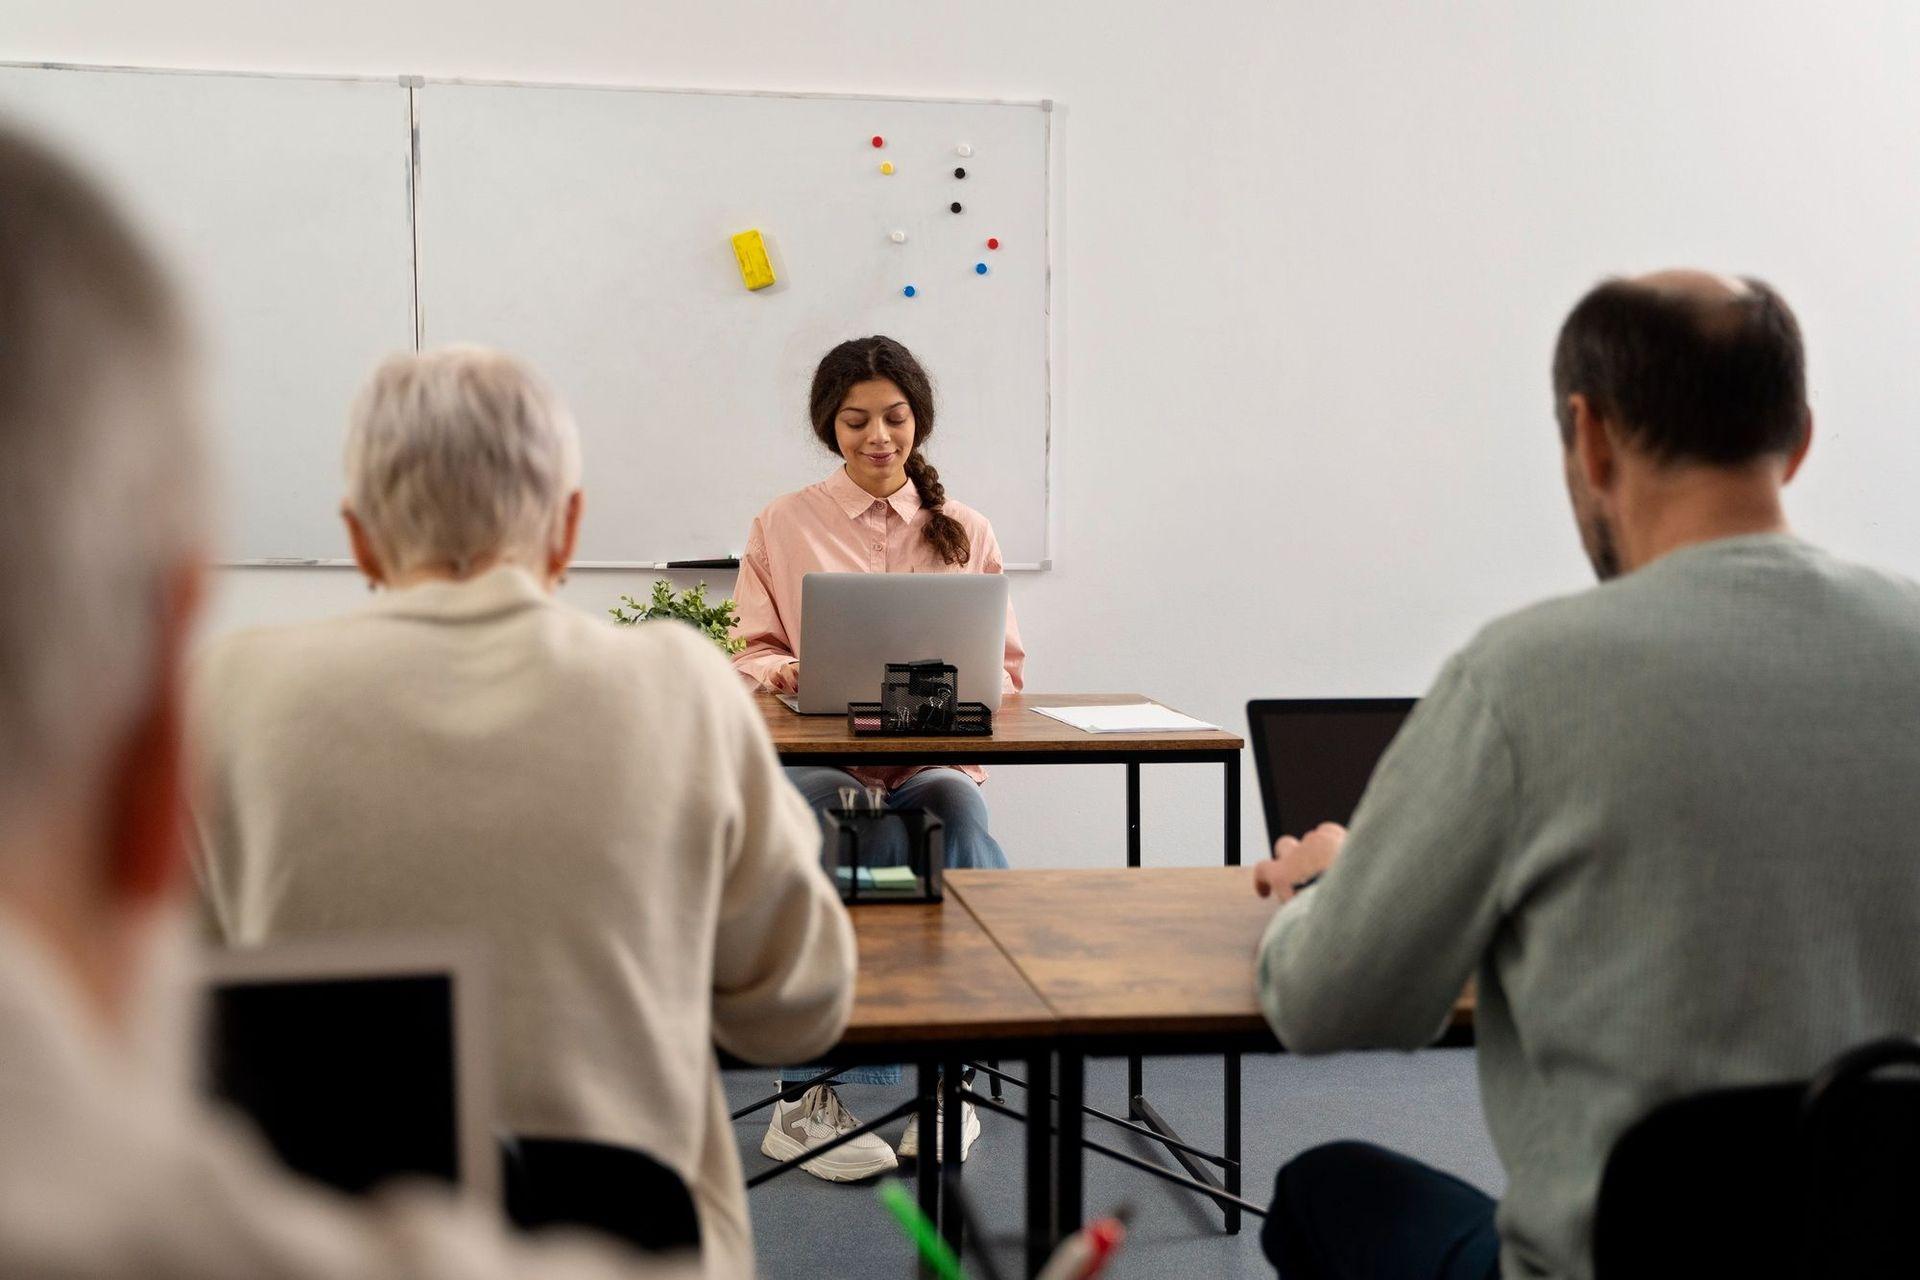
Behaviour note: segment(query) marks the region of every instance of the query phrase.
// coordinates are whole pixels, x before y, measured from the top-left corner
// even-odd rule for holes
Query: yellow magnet
[[[895,170],[895,166],[890,162],[882,162],[878,170],[884,175],[889,175],[893,174]]]
[[[775,276],[767,255],[761,232],[755,228],[733,235],[732,242],[744,284],[749,291],[755,291],[772,285],[775,281]]]

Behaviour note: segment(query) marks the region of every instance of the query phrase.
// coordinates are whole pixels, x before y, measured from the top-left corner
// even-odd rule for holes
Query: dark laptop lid
[[[300,1173],[345,1191],[358,1193],[396,1176],[422,1176],[453,1183],[461,1195],[491,1208],[498,1204],[499,1184],[491,1058],[494,1052],[482,957],[477,947],[461,939],[346,937],[297,941],[211,954],[206,958],[204,1083],[209,1092],[248,1114],[283,1161]]]
[[[1267,825],[1269,846],[1282,835],[1300,835],[1323,822],[1349,823],[1375,767],[1417,701],[1412,698],[1365,698],[1357,699],[1272,699],[1248,702],[1250,736]]]

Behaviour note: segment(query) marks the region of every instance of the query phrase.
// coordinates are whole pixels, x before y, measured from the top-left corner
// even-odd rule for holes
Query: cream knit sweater
[[[726,661],[695,631],[670,622],[623,629],[557,604],[523,572],[504,567],[463,583],[435,583],[385,595],[360,612],[328,622],[241,633],[214,644],[200,671],[193,701],[201,780],[196,816],[213,915],[232,944],[361,931],[464,932],[490,944],[503,1126],[521,1134],[588,1138],[641,1148],[680,1172],[698,1204],[709,1275],[751,1275],[753,1250],[742,1182],[713,1047],[759,1062],[805,1061],[836,1042],[850,1010],[855,959],[849,919],[819,868],[817,822],[785,779],[759,717]]]

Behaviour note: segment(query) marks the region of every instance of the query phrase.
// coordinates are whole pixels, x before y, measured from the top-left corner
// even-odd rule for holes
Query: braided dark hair
[[[948,565],[966,565],[971,553],[963,526],[943,511],[946,495],[938,473],[923,453],[923,445],[931,436],[934,423],[933,387],[928,374],[907,348],[891,338],[877,335],[843,342],[826,353],[815,371],[810,394],[810,418],[817,439],[837,456],[839,452],[835,420],[850,390],[861,382],[886,379],[900,388],[915,422],[914,446],[904,465],[907,478],[914,485],[928,518],[922,535]]]

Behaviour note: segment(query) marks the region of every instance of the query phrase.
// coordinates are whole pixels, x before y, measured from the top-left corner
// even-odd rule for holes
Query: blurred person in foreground
[[[203,589],[210,473],[178,305],[152,258],[104,197],[60,159],[0,125],[0,672],[0,1274],[8,1277],[295,1278],[668,1277],[694,1274],[691,1261],[633,1261],[579,1239],[538,1248],[510,1239],[490,1216],[421,1185],[356,1202],[289,1178],[242,1127],[213,1115],[192,1095],[192,974],[182,796],[182,666]]]

